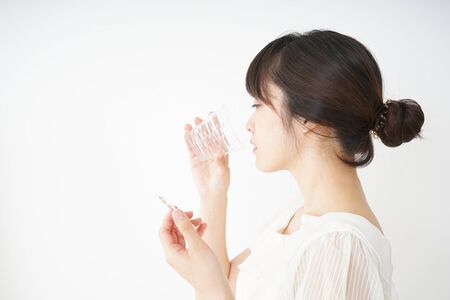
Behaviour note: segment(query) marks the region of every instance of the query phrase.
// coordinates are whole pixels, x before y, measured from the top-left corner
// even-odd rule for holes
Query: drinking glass
[[[209,113],[207,117],[199,124],[192,129],[188,135],[187,139],[197,157],[203,161],[216,158],[234,151],[246,148],[236,133],[230,121],[229,112],[226,105],[222,104],[218,109]]]

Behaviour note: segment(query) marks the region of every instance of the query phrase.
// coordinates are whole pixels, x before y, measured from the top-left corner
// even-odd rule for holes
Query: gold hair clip
[[[386,120],[386,116],[389,109],[389,103],[393,101],[389,100],[381,107],[383,110],[377,116],[374,128],[369,131],[370,135],[374,138],[378,138],[379,136],[379,132],[381,128],[384,124]]]

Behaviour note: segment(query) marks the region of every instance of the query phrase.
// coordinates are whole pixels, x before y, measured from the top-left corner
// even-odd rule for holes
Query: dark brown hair
[[[315,29],[302,34],[295,32],[284,35],[267,44],[256,56],[251,63],[246,74],[246,89],[252,97],[276,110],[271,99],[268,84],[275,84],[284,94],[280,114],[285,129],[292,134],[294,121],[308,120],[333,129],[335,136],[326,136],[336,139],[344,152],[342,157],[337,155],[340,160],[353,167],[367,166],[372,160],[374,153],[372,138],[370,133],[379,120],[380,113],[384,106],[382,92],[382,77],[378,66],[374,58],[366,47],[353,38],[333,31]],[[410,98],[395,101],[390,99],[385,121],[378,131],[378,135],[383,143],[391,148],[410,141],[416,137],[423,138],[419,133],[424,122],[424,114],[419,104]]]

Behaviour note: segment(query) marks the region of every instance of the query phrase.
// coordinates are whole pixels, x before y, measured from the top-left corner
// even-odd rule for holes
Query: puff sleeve
[[[378,268],[378,264],[377,257],[370,251],[370,247],[354,233],[351,231],[342,230],[344,231],[334,231],[325,233],[311,243],[295,264],[295,270],[294,283],[293,287],[295,300],[316,299],[349,299],[353,300],[370,299],[390,299],[387,292],[385,293],[382,280]]]

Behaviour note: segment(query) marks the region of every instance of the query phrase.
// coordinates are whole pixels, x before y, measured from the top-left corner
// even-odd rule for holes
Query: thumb
[[[202,241],[199,235],[193,226],[191,221],[186,215],[183,211],[177,208],[172,211],[172,216],[174,221],[176,225],[179,230],[183,235],[190,247],[198,247]]]

